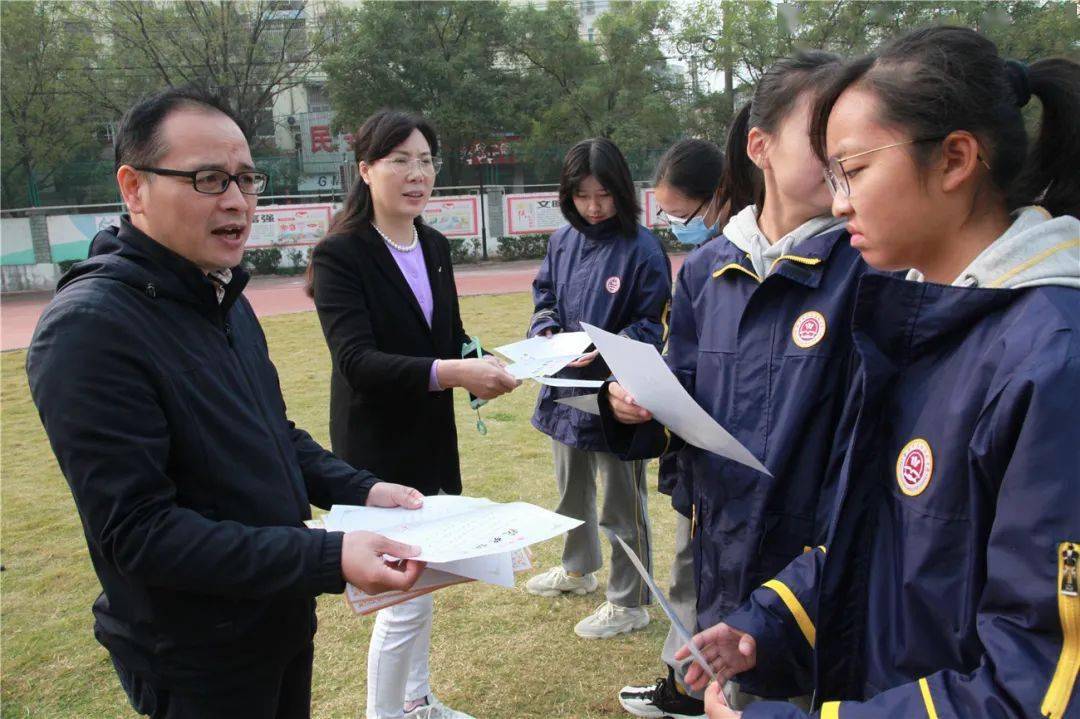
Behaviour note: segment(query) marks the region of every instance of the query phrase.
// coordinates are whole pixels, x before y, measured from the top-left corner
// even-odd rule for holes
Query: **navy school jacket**
[[[603,391],[600,403],[605,436],[612,450],[626,460],[679,452],[679,484],[673,491],[674,502],[690,502],[699,627],[711,626],[740,604],[751,591],[810,546],[823,542],[827,525],[829,464],[833,457],[834,435],[847,392],[851,359],[849,320],[857,281],[868,269],[839,227],[807,239],[797,247],[798,255],[784,257],[763,282],[754,272],[746,255],[723,236],[692,254],[681,269],[674,297],[666,361],[682,384],[704,409],[771,469],[773,478],[719,456],[685,444],[656,422],[631,427],[615,421]]]
[[[546,255],[533,284],[535,311],[527,334],[532,337],[545,331],[581,331],[581,321],[661,348],[665,338],[666,315],[670,308],[671,270],[670,261],[659,239],[646,228],[639,226],[636,237],[627,237],[617,232],[618,224],[610,220],[581,232],[568,225],[556,231],[550,238]],[[558,398],[590,393],[595,390],[542,386],[532,422],[535,427],[559,442],[585,450],[607,451],[598,417],[556,402]],[[589,366],[564,370],[560,376],[587,379],[605,379],[611,372],[599,356]]]
[[[795,560],[724,621],[757,637],[757,668],[737,678],[748,691],[788,697],[793,685],[812,680],[821,717],[848,719],[887,717],[1079,717],[1075,682],[1080,663],[1080,610],[1076,574],[1080,538],[1080,291],[1059,286],[1012,290],[971,289],[912,282],[870,274],[861,281],[852,331],[861,367],[843,422],[851,441],[844,460],[828,544]],[[805,717],[792,705],[767,702],[749,707],[743,717]]]

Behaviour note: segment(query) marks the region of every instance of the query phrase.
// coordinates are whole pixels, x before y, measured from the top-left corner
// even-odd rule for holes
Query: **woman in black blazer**
[[[350,463],[367,468],[384,480],[411,486],[428,495],[462,493],[451,388],[463,387],[484,400],[511,391],[519,384],[494,357],[461,359],[463,344],[470,342],[462,325],[447,238],[420,221],[441,162],[434,130],[422,117],[383,110],[367,120],[353,139],[360,175],[326,237],[313,249],[308,281],[332,358],[330,425],[332,451]],[[369,650],[367,718],[390,719],[419,716],[458,719],[469,717],[437,703],[428,685],[427,656],[430,639],[432,599],[430,595],[379,611]]]

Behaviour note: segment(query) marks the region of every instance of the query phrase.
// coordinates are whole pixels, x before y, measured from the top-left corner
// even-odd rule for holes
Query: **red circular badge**
[[[896,463],[896,478],[901,489],[907,496],[916,496],[924,491],[932,478],[934,464],[932,451],[926,440],[920,438],[910,441],[901,451]]]
[[[618,292],[621,286],[621,279],[617,276],[612,276],[607,279],[605,283],[605,288],[609,293],[614,294]]]
[[[817,344],[825,337],[827,326],[825,318],[820,312],[811,311],[802,314],[796,320],[792,328],[792,340],[799,347],[805,349]]]

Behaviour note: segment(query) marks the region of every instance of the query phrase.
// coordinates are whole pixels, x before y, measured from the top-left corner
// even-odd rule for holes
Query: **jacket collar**
[[[220,306],[220,315],[225,316],[244,288],[251,276],[239,265],[231,269],[232,279],[225,288],[225,294],[219,306],[215,284],[198,266],[154,240],[133,225],[127,214],[121,217],[121,224],[117,237],[122,246],[127,246],[150,262],[143,266],[161,281],[161,287],[154,290],[195,305],[201,309],[216,315]],[[121,255],[127,254],[122,250]]]
[[[795,252],[781,256],[774,263],[775,268],[769,276],[778,275],[811,288],[819,287],[824,268],[835,247],[848,237],[845,228],[837,227],[828,231],[812,236],[800,242]],[[747,254],[724,236],[717,241],[718,246],[714,263],[713,278],[717,279],[729,275],[728,280],[739,275],[751,277],[760,283],[764,280],[755,270]]]
[[[1011,303],[1020,291],[976,288],[967,288],[912,281],[893,275],[869,273],[862,277],[857,293],[853,321],[853,333],[866,359],[864,340],[870,340],[879,353],[900,365],[934,347],[940,347],[943,339],[958,333],[965,333],[989,314]]]

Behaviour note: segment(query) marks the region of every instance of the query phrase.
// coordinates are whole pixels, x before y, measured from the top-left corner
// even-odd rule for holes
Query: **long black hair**
[[[773,134],[796,105],[804,92],[816,92],[824,80],[837,72],[842,67],[839,55],[817,50],[806,50],[777,61],[760,77],[751,101],[743,106],[733,119],[726,140],[726,168],[722,184],[720,201],[729,204],[730,214],[735,214],[748,205],[755,204],[760,212],[765,200],[764,174],[746,154],[749,130],[755,127]]]
[[[559,187],[559,201],[562,214],[576,230],[583,231],[590,226],[576,209],[573,198],[581,182],[591,174],[612,196],[621,233],[629,237],[636,236],[640,206],[627,162],[618,147],[611,141],[605,138],[594,138],[580,141],[568,151],[563,163]]]
[[[1008,209],[1037,202],[1054,215],[1080,215],[1080,134],[1077,130],[1077,119],[1080,115],[1080,64],[1063,58],[1038,60],[1029,66],[1001,58],[994,43],[973,30],[956,27],[936,27],[913,31],[884,45],[871,55],[852,62],[826,86],[812,110],[811,139],[815,153],[824,161],[827,155],[825,137],[829,115],[840,95],[848,88],[857,85],[878,96],[882,124],[901,129],[915,138],[945,137],[952,132],[965,129],[977,137],[989,165],[991,180],[1004,196]],[[1039,136],[1030,144],[1020,109],[1035,95],[1043,104]],[[935,143],[914,143],[907,148],[917,162],[924,167],[941,147]]]
[[[410,136],[414,130],[419,130],[428,142],[433,158],[438,152],[438,139],[433,126],[421,115],[395,110],[383,109],[368,117],[353,137],[355,163],[364,162],[368,165],[387,156]],[[371,191],[366,182],[359,176],[351,188],[342,207],[334,216],[326,236],[355,233],[374,218],[374,212]],[[306,275],[306,293],[313,297],[313,263],[309,263]]]

